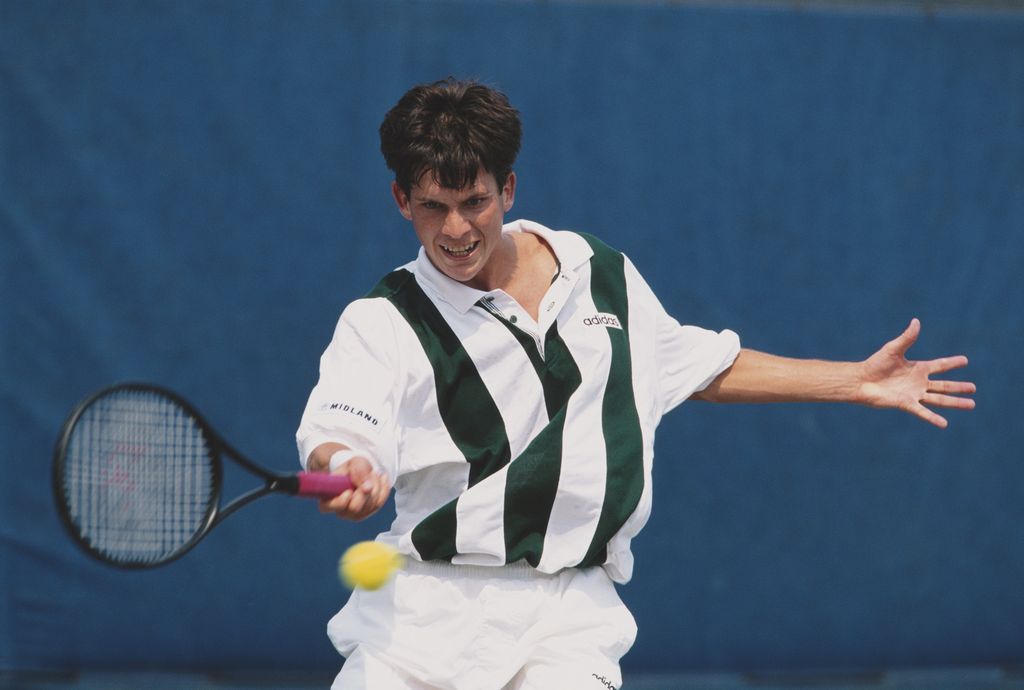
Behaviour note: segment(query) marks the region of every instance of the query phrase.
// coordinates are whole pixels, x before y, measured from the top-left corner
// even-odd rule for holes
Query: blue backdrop
[[[622,591],[640,623],[639,640],[624,664],[630,670],[730,670],[1024,663],[1024,473],[1020,395],[1024,324],[1024,14],[521,2],[19,2],[0,0],[0,350],[4,481],[0,483],[0,669],[124,668],[333,668],[340,662],[323,634],[326,620],[345,600],[334,566],[345,545],[385,528],[391,511],[356,526],[324,518],[308,503],[272,498],[229,520],[185,559],[155,572],[121,573],[92,562],[73,548],[59,526],[48,484],[55,434],[69,407],[96,387],[121,379],[153,380],[182,391],[240,450],[282,470],[298,467],[292,435],[340,309],[417,250],[415,238],[393,207],[375,133],[383,113],[411,84],[453,75],[477,77],[503,88],[522,111],[525,129],[515,216],[595,233],[627,252],[680,320],[739,332],[747,346],[783,354],[848,359],[865,357],[919,315],[925,330],[912,354],[922,358],[967,352],[979,390],[977,411],[954,414],[943,432],[902,414],[842,406],[682,406],[658,430],[655,513],[637,542],[636,578]]]

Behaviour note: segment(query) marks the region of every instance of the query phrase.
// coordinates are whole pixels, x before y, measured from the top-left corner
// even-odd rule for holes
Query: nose
[[[467,219],[462,215],[458,209],[453,209],[447,215],[441,231],[444,235],[453,239],[458,239],[462,237],[470,231],[471,226]]]

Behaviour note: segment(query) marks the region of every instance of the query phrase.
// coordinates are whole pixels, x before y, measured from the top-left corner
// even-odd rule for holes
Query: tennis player
[[[520,145],[521,119],[502,93],[479,83],[449,80],[411,88],[387,114],[380,129],[382,153],[394,177],[391,194],[422,245],[416,259],[386,275],[368,295],[346,306],[326,351],[297,434],[300,456],[307,469],[349,474],[358,488],[321,503],[321,510],[357,521],[379,510],[395,488],[396,518],[379,538],[405,553],[408,566],[380,591],[357,590],[328,626],[329,636],[346,661],[333,687],[340,690],[531,690],[620,688],[620,659],[635,641],[635,623],[613,586],[630,580],[633,564],[630,543],[649,517],[655,428],[663,415],[689,398],[724,402],[833,401],[901,409],[942,428],[947,421],[932,408],[972,409],[974,384],[929,378],[967,364],[965,356],[910,362],[905,356],[921,329],[917,320],[865,361],[848,363],[789,359],[741,348],[737,334],[680,324],[666,312],[630,260],[591,235],[553,230],[532,221],[504,222],[517,192],[513,167]]]

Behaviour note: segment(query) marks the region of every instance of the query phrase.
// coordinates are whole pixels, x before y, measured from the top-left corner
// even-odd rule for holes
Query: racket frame
[[[151,569],[177,560],[193,549],[215,526],[244,506],[270,493],[297,494],[300,486],[298,476],[275,474],[254,463],[225,441],[194,406],[177,393],[163,386],[139,381],[128,381],[111,385],[96,391],[76,405],[63,424],[55,446],[52,467],[52,490],[62,524],[75,543],[90,556],[106,564],[125,569]],[[178,406],[194,421],[206,444],[211,476],[211,489],[202,523],[191,538],[170,554],[156,561],[132,561],[113,558],[94,546],[81,534],[70,511],[65,491],[64,472],[66,460],[74,430],[82,416],[97,400],[121,391],[151,393],[164,397]],[[223,455],[228,455],[232,461],[263,481],[263,485],[241,494],[225,505],[221,506],[223,486]]]

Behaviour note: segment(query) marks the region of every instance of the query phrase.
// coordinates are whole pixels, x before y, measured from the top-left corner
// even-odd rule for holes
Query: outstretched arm
[[[704,391],[695,394],[693,398],[718,402],[848,402],[879,408],[901,409],[941,428],[947,427],[947,420],[929,408],[973,409],[975,402],[969,396],[975,392],[975,385],[969,382],[932,380],[930,376],[966,366],[967,358],[961,355],[926,361],[909,361],[905,355],[920,334],[920,323],[915,317],[904,332],[863,362],[837,362],[784,358],[744,349],[730,368],[717,377]]]

